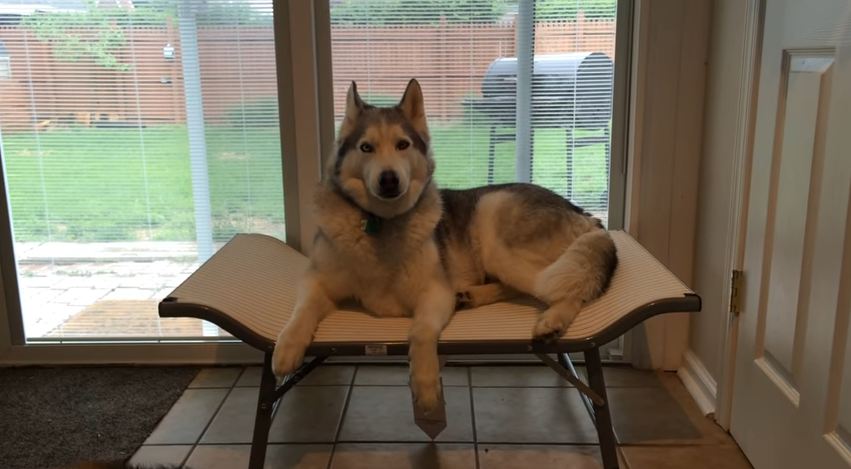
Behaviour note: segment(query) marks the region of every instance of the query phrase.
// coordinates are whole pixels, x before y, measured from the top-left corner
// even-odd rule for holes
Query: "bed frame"
[[[194,317],[212,322],[242,341],[265,353],[249,465],[250,469],[259,469],[264,465],[269,429],[279,401],[291,389],[329,357],[408,356],[407,334],[411,323],[409,318],[376,318],[355,307],[340,309],[321,323],[307,355],[311,358],[279,384],[272,372],[271,361],[276,337],[289,318],[295,303],[298,279],[308,264],[307,258],[277,239],[262,235],[249,234],[236,236],[159,304],[160,317]],[[619,265],[605,295],[584,307],[560,341],[548,344],[534,342],[531,337],[532,326],[542,305],[529,297],[458,312],[442,334],[437,351],[442,356],[477,354],[534,354],[544,363],[576,387],[597,430],[604,469],[619,468],[616,444],[599,349],[653,315],[676,312],[698,312],[701,307],[701,299],[683,284],[636,241],[623,232],[611,232],[618,248]],[[587,383],[580,378],[568,354],[583,352],[587,375]]]

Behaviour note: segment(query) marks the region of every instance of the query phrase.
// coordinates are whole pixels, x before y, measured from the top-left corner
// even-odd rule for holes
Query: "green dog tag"
[[[361,230],[370,235],[377,235],[380,229],[381,225],[381,218],[378,217],[372,214],[367,214],[365,218],[361,220]]]

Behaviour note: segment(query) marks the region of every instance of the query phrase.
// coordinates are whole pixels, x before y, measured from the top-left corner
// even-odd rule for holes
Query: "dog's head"
[[[417,81],[412,79],[409,83],[403,96],[397,106],[382,108],[369,105],[361,99],[354,81],[348,90],[345,116],[340,128],[335,152],[329,165],[330,177],[340,190],[364,210],[384,218],[391,218],[406,212],[414,206],[430,182],[434,168],[421,88]]]

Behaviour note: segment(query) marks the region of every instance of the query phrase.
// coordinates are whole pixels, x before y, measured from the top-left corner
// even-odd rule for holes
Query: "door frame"
[[[731,171],[730,202],[725,245],[727,250],[722,254],[726,264],[724,271],[743,270],[748,205],[757,101],[757,89],[759,81],[765,4],[765,0],[746,0],[746,18],[742,24],[743,42],[739,53],[741,67],[738,80],[735,135],[733,135],[733,153],[731,157]],[[732,275],[724,278],[720,302],[725,312],[725,328],[723,337],[721,374],[718,378],[715,414],[716,422],[726,430],[730,429],[732,412],[733,392],[739,323],[739,315],[730,312],[730,293],[732,286]]]

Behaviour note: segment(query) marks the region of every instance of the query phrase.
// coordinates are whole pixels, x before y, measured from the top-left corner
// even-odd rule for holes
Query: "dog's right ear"
[[[352,130],[360,115],[365,108],[365,104],[358,94],[356,83],[352,81],[347,93],[345,115],[340,131],[340,136],[348,135]]]

